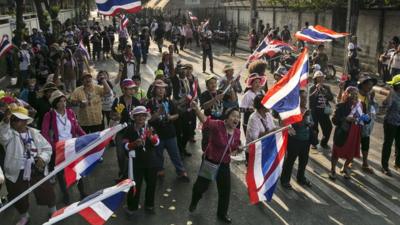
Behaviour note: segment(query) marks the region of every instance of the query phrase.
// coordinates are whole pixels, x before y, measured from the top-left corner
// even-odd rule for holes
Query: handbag
[[[234,136],[233,133],[230,138],[222,156],[218,164],[213,163],[206,159],[205,154],[206,156],[206,152],[205,152],[199,171],[198,176],[205,178],[209,180],[214,181],[215,180],[221,163],[226,153],[229,148]]]

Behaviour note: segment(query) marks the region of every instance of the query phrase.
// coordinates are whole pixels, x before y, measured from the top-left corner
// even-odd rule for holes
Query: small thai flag
[[[90,59],[90,55],[87,49],[84,45],[82,39],[81,39],[79,43],[79,44],[78,48],[82,50],[87,58],[88,59]]]
[[[78,212],[89,224],[94,225],[101,225],[105,224],[107,220],[111,217],[116,209],[121,205],[124,200],[125,195],[129,190],[130,188],[134,187],[135,183],[134,181],[127,179],[122,181],[116,185],[99,191],[83,199],[82,201],[74,203],[66,207],[55,212],[52,216],[48,222],[44,223],[44,225],[50,225],[58,222]]]
[[[249,145],[249,159],[246,177],[246,181],[251,204],[254,204],[266,200],[271,201],[273,194],[282,171],[283,163],[287,147],[288,131],[284,130],[261,140],[255,143]]]
[[[189,18],[192,20],[198,20],[198,19],[195,15],[194,17],[191,11],[188,11]]]
[[[129,20],[126,15],[122,15],[121,17],[121,21],[120,28],[121,30],[126,28],[129,22]]]
[[[10,42],[8,38],[8,35],[4,34],[2,38],[0,44],[0,58],[13,48],[13,46]]]
[[[269,40],[267,36],[254,52],[249,56],[248,61],[249,62],[255,61],[255,60],[259,59],[264,56],[268,56],[271,58],[275,56],[276,54],[286,50],[287,51],[295,51],[296,49],[297,48],[287,43],[277,40]]]
[[[334,39],[344,37],[350,34],[348,33],[339,33],[322,26],[318,25],[314,26],[310,26],[300,31],[296,32],[295,37],[300,40],[313,43],[324,42],[329,42],[333,40]]]
[[[103,155],[105,148],[109,143],[112,139],[113,133],[116,133],[121,129],[117,130],[114,126],[103,131],[89,134],[79,137],[57,142],[56,145],[56,167],[63,162],[71,158],[75,157],[88,146],[89,146],[94,142],[105,137],[106,134],[111,134],[98,145],[93,148],[93,149],[83,156],[79,158],[64,168],[65,179],[67,187],[71,186],[73,184],[83,177],[88,175],[95,167]]]

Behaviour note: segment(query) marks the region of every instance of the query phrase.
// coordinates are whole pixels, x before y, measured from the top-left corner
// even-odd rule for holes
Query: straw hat
[[[55,83],[51,82],[49,82],[45,84],[40,91],[41,92],[43,93],[50,90],[54,91],[58,89]]]
[[[231,64],[228,64],[224,66],[223,71],[224,72],[231,70],[235,70],[234,69]]]
[[[315,79],[319,77],[325,77],[325,75],[320,71],[316,71],[313,76],[313,79]]]
[[[147,110],[145,106],[138,106],[134,108],[130,113],[131,120],[132,119],[134,119],[134,116],[140,114],[145,114],[148,120],[151,116],[151,115],[148,110]]]
[[[11,107],[10,110],[11,114],[21,120],[27,120],[28,125],[29,124],[33,122],[33,120],[30,116],[29,118],[29,113],[27,109],[21,106],[16,106],[18,107]]]
[[[156,79],[154,82],[154,86],[157,87],[167,87],[168,86],[164,81],[160,79]]]
[[[65,94],[58,90],[57,90],[53,92],[52,93],[49,99],[50,104],[54,104],[52,103],[57,99],[61,97],[65,97]]]

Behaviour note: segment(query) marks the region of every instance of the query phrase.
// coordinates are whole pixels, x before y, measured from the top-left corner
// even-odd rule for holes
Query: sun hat
[[[43,93],[50,90],[54,91],[58,89],[56,84],[52,82],[49,82],[45,84],[40,91],[41,92]]]
[[[136,106],[130,113],[131,120],[132,119],[134,119],[134,116],[140,114],[146,114],[148,120],[151,116],[151,115],[145,106]]]
[[[57,99],[61,97],[65,97],[65,94],[60,91],[61,90],[57,90],[53,92],[52,93],[49,99],[50,104],[54,104],[52,103]]]
[[[27,114],[29,113],[27,109],[21,106],[16,106],[18,107],[10,107],[10,110],[11,114],[21,120],[27,120],[28,124],[32,123],[33,121],[33,119]]]
[[[373,78],[369,76],[363,76],[359,79],[358,84],[359,89],[361,85],[369,81],[371,81],[373,84],[373,86],[377,84],[377,79],[375,78]]]
[[[392,80],[387,82],[387,84],[394,86],[399,85],[400,85],[400,74],[396,75],[392,78]]]
[[[155,75],[156,79],[158,77],[163,77],[164,75],[164,71],[160,69],[158,69],[155,71]]]
[[[121,84],[121,87],[124,88],[131,88],[136,87],[136,83],[131,79],[124,79]]]
[[[160,79],[156,79],[154,82],[154,86],[157,87],[167,87],[168,86],[164,81]]]
[[[325,77],[325,75],[320,71],[316,71],[313,76],[313,79],[315,79],[319,77]]]
[[[266,78],[265,76],[261,76],[257,73],[254,73],[250,74],[246,81],[246,83],[247,87],[251,87],[252,84],[254,80],[259,79],[260,79],[260,85],[263,86],[264,86],[266,82]]]
[[[229,70],[234,70],[234,69],[231,64],[228,64],[224,66],[223,71],[224,72],[228,71]]]

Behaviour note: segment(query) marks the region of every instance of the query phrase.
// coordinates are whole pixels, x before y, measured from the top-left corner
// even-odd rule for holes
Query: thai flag
[[[287,145],[288,135],[287,130],[284,130],[261,140],[255,143],[249,145],[249,159],[246,177],[248,191],[251,203],[254,204],[266,200],[271,201],[275,189],[282,170],[283,163]]]
[[[84,176],[87,176],[95,167],[104,153],[106,147],[112,139],[112,135],[108,135],[108,137],[101,142],[85,155],[79,158],[64,168],[65,179],[67,187],[71,186],[73,184]],[[75,157],[88,146],[97,140],[102,139],[108,133],[116,133],[114,126],[103,131],[89,134],[79,137],[57,142],[56,145],[56,166],[69,159]]]
[[[117,208],[121,205],[124,200],[125,193],[127,193],[131,187],[135,185],[134,181],[127,179],[122,181],[116,185],[99,191],[83,199],[82,201],[74,203],[66,207],[55,212],[52,216],[49,221],[43,225],[48,225],[56,223],[78,212],[89,224],[94,225],[104,225],[111,216]]]
[[[87,49],[84,45],[82,39],[81,39],[79,43],[78,48],[82,50],[87,58],[88,59],[90,59],[90,55]]]
[[[8,35],[4,34],[2,38],[0,44],[0,57],[2,57],[4,55],[13,48],[13,46],[10,42],[8,38]]]
[[[264,97],[262,101],[263,105],[268,109],[272,109],[278,112],[282,120],[285,125],[293,124],[302,120],[302,115],[300,109],[300,97],[299,93],[300,89],[307,85],[308,71],[308,50],[309,49],[305,48],[294,64],[285,76],[269,90]]]
[[[121,18],[120,30],[121,29],[125,29],[127,26],[129,22],[129,20],[126,15],[122,15]]]
[[[107,16],[114,16],[120,12],[122,11],[125,13],[135,13],[141,10],[141,1],[139,0],[96,0],[96,4],[99,12],[100,13]]]
[[[188,13],[190,20],[198,20],[198,19],[195,15],[194,17],[191,11],[188,11]]]
[[[271,40],[271,41],[266,37],[259,45],[257,49],[253,52],[253,54],[249,56],[248,61],[249,62],[251,62],[261,58],[264,56],[268,56],[271,58],[275,56],[276,54],[281,52],[285,50],[288,51],[293,51],[297,48],[287,43],[277,40]]]
[[[350,34],[346,33],[339,33],[319,25],[314,26],[310,26],[300,31],[296,32],[295,37],[300,40],[313,43],[318,42],[328,42],[333,40],[334,39],[344,37]]]

